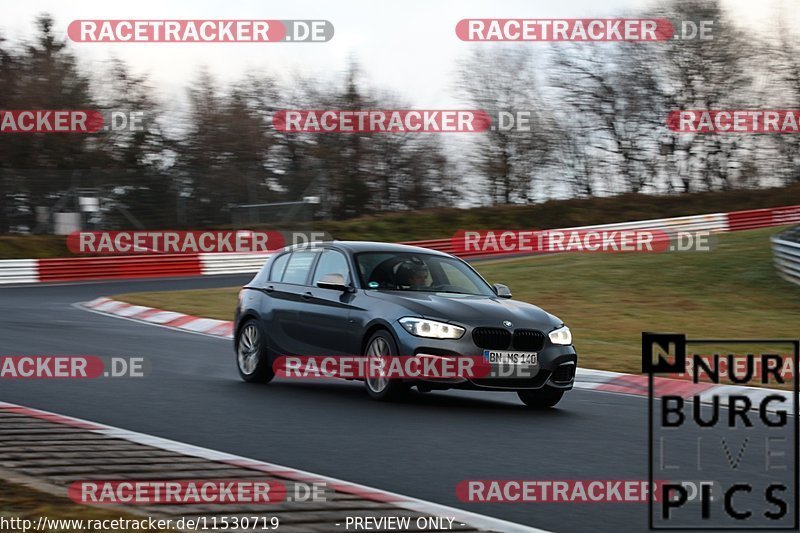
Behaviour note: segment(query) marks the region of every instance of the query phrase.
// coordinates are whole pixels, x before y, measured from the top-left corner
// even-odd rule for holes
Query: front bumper
[[[488,376],[484,378],[453,378],[447,379],[419,378],[403,380],[409,383],[419,385],[427,389],[448,389],[452,388],[465,389],[495,390],[502,391],[525,389],[537,389],[547,386],[567,390],[572,389],[577,365],[577,353],[574,346],[553,345],[547,338],[543,347],[538,353],[538,371],[519,377]],[[421,357],[437,357],[454,358],[466,356],[482,357],[484,350],[473,343],[471,335],[467,333],[460,339],[430,339],[413,336],[399,326],[394,332],[398,342],[399,354]]]

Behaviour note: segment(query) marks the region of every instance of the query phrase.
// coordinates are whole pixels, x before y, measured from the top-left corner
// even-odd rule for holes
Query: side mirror
[[[495,283],[493,286],[494,291],[498,297],[505,298],[511,298],[512,294],[508,286],[503,284]]]
[[[336,273],[332,274],[326,274],[318,281],[316,285],[321,288],[345,291],[349,290],[348,286],[343,275],[341,274]]]

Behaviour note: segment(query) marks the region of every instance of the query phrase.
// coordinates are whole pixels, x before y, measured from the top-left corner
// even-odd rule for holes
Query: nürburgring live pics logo
[[[671,480],[659,485],[660,495],[649,494],[649,528],[656,530],[797,530],[800,525],[798,510],[798,380],[792,378],[791,391],[774,389],[789,387],[786,368],[797,369],[800,341],[780,339],[718,339],[688,340],[684,334],[646,333],[642,333],[642,367],[648,376],[649,430],[649,486],[660,480]],[[701,480],[699,497],[691,498],[680,481]],[[689,371],[692,382],[665,379]],[[726,375],[735,383],[736,387],[719,387]]]

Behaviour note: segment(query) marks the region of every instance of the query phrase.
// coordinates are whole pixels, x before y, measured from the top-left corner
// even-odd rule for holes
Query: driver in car
[[[412,289],[421,289],[429,287],[428,281],[429,275],[429,271],[427,267],[424,263],[414,263],[407,265],[402,265],[398,272],[398,278],[401,286],[406,286]]]

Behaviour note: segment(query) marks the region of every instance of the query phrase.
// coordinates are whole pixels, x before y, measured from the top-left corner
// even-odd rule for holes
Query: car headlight
[[[446,323],[413,317],[404,317],[399,320],[400,323],[410,334],[421,337],[445,339],[457,339],[464,335],[465,329],[461,327]]]
[[[572,335],[570,329],[566,326],[562,327],[554,330],[549,333],[549,337],[552,343],[558,345],[572,345]]]

